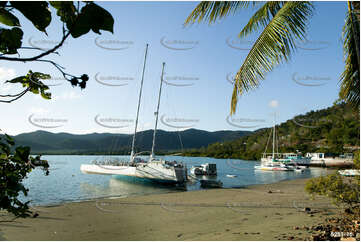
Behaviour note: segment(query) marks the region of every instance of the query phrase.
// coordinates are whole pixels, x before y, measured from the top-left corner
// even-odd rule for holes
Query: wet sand
[[[238,189],[216,189],[153,195],[82,202],[76,203],[69,203],[53,207],[36,207],[39,216],[35,218],[20,219],[7,223],[0,223],[0,239],[11,240],[280,240],[288,240],[291,236],[300,240],[310,236],[313,231],[299,230],[294,227],[310,226],[318,223],[338,212],[325,197],[318,197],[311,201],[304,189],[304,185],[307,179],[298,179],[266,185],[256,185]],[[305,206],[311,208],[311,213],[306,213],[304,210]]]

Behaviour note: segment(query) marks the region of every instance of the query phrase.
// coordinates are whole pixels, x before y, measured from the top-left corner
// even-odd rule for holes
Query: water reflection
[[[122,176],[110,176],[110,178],[107,186],[101,185],[97,185],[86,183],[81,183],[80,188],[84,196],[95,198],[104,197],[111,197],[115,196],[119,197],[128,196],[143,195],[152,194],[156,194],[180,191],[184,191],[184,187],[179,187],[169,186],[161,184],[156,184],[151,181],[132,177]]]

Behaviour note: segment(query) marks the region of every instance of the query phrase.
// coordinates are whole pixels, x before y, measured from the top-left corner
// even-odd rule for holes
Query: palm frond
[[[265,3],[262,7],[258,9],[254,15],[252,16],[247,24],[242,30],[239,34],[239,38],[245,37],[250,34],[256,31],[261,27],[265,28],[273,17],[274,17],[284,4],[286,2],[280,1],[270,1]]]
[[[232,13],[233,14],[242,8],[247,8],[251,5],[254,6],[260,3],[259,2],[245,1],[203,1],[197,5],[197,6],[188,17],[185,22],[184,25],[195,23],[197,21],[199,23],[203,21],[209,21],[209,24],[213,23],[217,20],[225,17]]]
[[[357,8],[356,11],[352,11],[350,4],[349,6],[349,11],[346,17],[345,24],[343,28],[343,32],[344,46],[343,45],[345,60],[345,69],[341,75],[340,82],[340,88],[339,97],[356,108],[359,108],[360,104],[360,80],[359,45],[360,27],[359,16],[357,16]],[[358,13],[359,15],[359,8]]]
[[[351,4],[353,13],[355,13],[356,17],[359,23],[360,19],[360,1],[353,1],[348,3]]]
[[[235,114],[238,97],[244,93],[256,88],[259,86],[259,81],[265,79],[266,73],[272,71],[274,67],[290,59],[292,52],[296,48],[295,43],[295,39],[304,40],[306,32],[307,22],[313,11],[313,6],[311,2],[288,1],[283,5],[269,22],[260,35],[251,49],[235,77],[235,81],[231,104],[231,114]]]

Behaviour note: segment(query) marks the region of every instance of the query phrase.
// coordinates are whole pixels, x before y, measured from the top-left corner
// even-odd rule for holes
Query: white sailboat
[[[142,91],[148,48],[148,43],[146,47],[144,62],[140,89],[137,112],[134,135],[133,137],[131,153],[129,162],[120,162],[113,164],[82,164],[80,169],[83,173],[90,174],[120,175],[142,178],[163,183],[177,183],[177,184],[186,182],[187,178],[187,167],[181,163],[174,161],[168,161],[161,159],[156,159],[154,155],[155,142],[157,127],[160,101],[163,79],[165,63],[163,63],[158,102],[156,116],[155,128],[153,135],[153,141],[151,154],[149,160],[147,161],[138,157],[142,152],[135,154],[134,152],[137,128]]]
[[[264,152],[263,156],[261,159],[261,165],[253,167],[257,170],[270,171],[294,171],[295,169],[296,168],[287,165],[282,162],[283,161],[276,158],[275,147],[275,136],[276,128],[275,123],[274,121],[273,132],[273,137],[272,156],[270,157],[265,155],[268,154]],[[266,149],[267,149],[268,143],[267,141]]]

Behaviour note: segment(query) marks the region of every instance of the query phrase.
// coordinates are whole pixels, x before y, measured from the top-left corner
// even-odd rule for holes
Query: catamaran
[[[187,168],[183,163],[175,161],[168,161],[161,159],[155,158],[154,152],[159,110],[165,63],[163,63],[158,100],[157,110],[155,114],[156,116],[155,127],[153,135],[152,151],[148,161],[137,156],[145,152],[135,153],[135,145],[138,121],[141,100],[145,69],[148,49],[148,43],[146,46],[143,69],[142,73],[141,84],[138,101],[138,105],[134,132],[130,157],[130,161],[126,162],[100,163],[96,162],[93,164],[82,164],[80,169],[83,173],[90,174],[120,175],[141,178],[163,183],[176,184],[181,184],[187,182]]]

